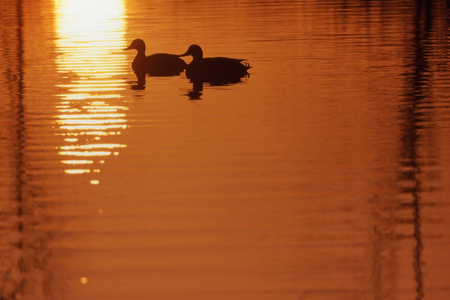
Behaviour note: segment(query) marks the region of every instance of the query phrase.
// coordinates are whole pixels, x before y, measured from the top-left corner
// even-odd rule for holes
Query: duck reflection
[[[202,99],[203,91],[203,82],[201,81],[191,81],[193,86],[191,91],[188,92],[187,95],[189,98],[189,100],[198,100]]]
[[[133,49],[137,50],[137,54],[132,63],[132,68],[137,77],[137,85],[132,87],[134,89],[144,89],[146,82],[146,73],[150,76],[174,76],[178,75],[185,70],[187,65],[186,62],[174,54],[160,53],[153,54],[149,56],[145,56],[146,47],[145,42],[141,39],[135,39],[125,50],[129,50]]]
[[[198,100],[202,99],[203,93],[203,84],[206,83],[210,85],[211,86],[226,86],[239,83],[242,82],[242,78],[247,78],[251,75],[247,75],[247,76],[240,78],[229,78],[228,80],[218,81],[203,81],[199,79],[191,79],[190,81],[192,84],[192,90],[190,91],[186,94],[189,98],[189,100]]]
[[[199,45],[193,44],[188,49],[181,57],[186,56],[192,56],[193,58],[192,62],[186,67],[186,77],[193,83],[193,87],[192,91],[188,93],[189,99],[201,99],[203,88],[203,83],[207,83],[213,86],[217,86],[235,84],[241,82],[243,78],[249,77],[248,71],[251,67],[249,63],[244,59],[239,59],[223,57],[218,57],[204,58],[202,49]]]
[[[57,85],[63,91],[59,96],[61,100],[57,108],[59,113],[56,117],[56,123],[60,126],[57,135],[64,137],[64,142],[59,149],[65,169],[65,174],[90,174],[95,177],[107,157],[120,154],[118,150],[127,146],[117,142],[117,137],[127,128],[126,115],[128,108],[122,104],[120,91],[125,89],[125,80],[120,77],[125,74],[126,58],[122,51],[125,46],[124,36],[125,28],[124,3],[120,0],[91,0],[81,7],[77,0],[58,0],[55,5],[56,15],[56,33],[58,38],[56,42],[56,50],[59,54],[56,60],[58,71],[61,75],[61,83]],[[90,184],[99,184],[98,179],[93,177]]]

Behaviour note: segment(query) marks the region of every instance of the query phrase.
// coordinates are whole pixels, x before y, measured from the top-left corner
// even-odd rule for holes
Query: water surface
[[[449,241],[450,123],[448,55],[449,11],[445,1],[307,1],[135,1],[1,0],[0,145],[0,299],[447,299],[449,295]],[[136,79],[130,67],[135,52],[123,51],[135,37],[147,42],[147,53],[163,52],[181,54],[193,43],[202,45],[205,55],[244,58],[253,66],[248,77],[235,84],[212,86],[206,83],[197,92],[184,74],[172,77],[148,77],[145,91],[132,89]]]

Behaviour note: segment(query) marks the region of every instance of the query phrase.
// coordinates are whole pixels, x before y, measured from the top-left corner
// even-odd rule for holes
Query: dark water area
[[[450,299],[450,218],[450,74],[448,70],[450,9],[446,1],[245,1],[233,0],[215,1],[37,0],[0,1],[0,299],[302,299]],[[227,57],[245,59],[252,67],[248,75],[229,82],[192,82],[184,73],[174,76],[147,76],[145,88],[135,88],[137,79],[131,67],[136,50],[123,51],[136,37],[145,40],[148,53],[183,54],[191,44],[201,45],[205,57]],[[192,57],[182,57],[190,64]]]

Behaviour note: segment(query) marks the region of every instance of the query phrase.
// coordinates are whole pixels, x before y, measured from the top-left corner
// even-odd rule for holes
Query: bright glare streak
[[[127,107],[117,106],[106,106],[100,105],[96,106],[93,102],[92,104],[94,105],[89,106],[85,106],[82,108],[94,110],[95,109],[108,109],[117,111],[118,110],[128,110],[128,108]]]
[[[104,136],[109,136],[120,135],[121,133],[120,131],[114,132],[116,131],[87,131],[89,132],[85,132],[81,133],[81,134],[99,137]]]
[[[88,156],[88,157],[95,156],[108,156],[112,154],[112,152],[108,151],[60,151],[59,153],[60,155],[71,156],[79,156],[83,157]]]
[[[97,125],[95,124],[101,125],[110,124],[125,123],[125,120],[121,119],[95,119],[91,118],[93,119],[75,119],[61,120],[57,122],[60,124],[78,124],[85,125],[83,124],[90,125]]]
[[[110,87],[111,88],[73,88],[69,89],[69,91],[78,92],[93,92],[110,91],[116,91],[125,90],[125,88],[121,87],[114,88]]]
[[[86,174],[92,172],[88,169],[70,169],[63,171],[68,174]]]
[[[106,87],[104,88],[111,87],[117,87],[117,85],[126,85],[123,83],[91,83],[93,84],[85,83],[75,83],[73,84],[67,84],[55,85],[58,87],[64,87],[68,88],[79,87],[91,88],[98,87]]]
[[[105,131],[109,129],[126,129],[128,125],[75,125],[71,126],[65,125],[60,127],[61,129],[66,130],[72,131],[76,130],[91,131],[89,130]],[[89,132],[85,132],[86,135],[90,134]],[[96,132],[94,135],[98,135]]]
[[[126,146],[127,145],[117,144],[91,144],[87,145],[82,145],[64,146],[60,147],[60,149],[65,150],[69,150],[84,149],[88,150],[93,149],[103,148],[108,149],[125,148]]]
[[[63,119],[83,119],[104,118],[118,118],[125,117],[126,115],[122,113],[118,113],[114,114],[113,113],[109,114],[84,114],[64,115],[59,115],[58,118]]]
[[[65,138],[64,141],[74,143],[72,142],[77,142],[78,140],[78,138]]]
[[[91,160],[63,160],[61,161],[63,164],[76,165],[91,164],[95,163]]]
[[[63,94],[57,95],[62,98],[60,99],[67,100],[78,100],[97,99],[117,99],[122,98],[122,96],[118,94],[110,94],[92,95],[83,93],[79,94],[78,93],[76,94]]]
[[[81,111],[78,109],[65,109],[63,108],[58,110],[60,111],[58,112],[63,113],[77,113]]]

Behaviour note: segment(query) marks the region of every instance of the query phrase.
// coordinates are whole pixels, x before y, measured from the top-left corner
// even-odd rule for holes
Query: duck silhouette
[[[141,39],[135,39],[125,50],[137,49],[137,54],[132,63],[132,68],[136,75],[138,80],[138,86],[145,87],[145,78],[146,74],[153,76],[174,76],[179,75],[182,71],[186,69],[187,65],[185,61],[179,57],[179,55],[163,53],[158,53],[147,56],[145,55],[146,47],[145,42]]]
[[[202,48],[198,45],[195,44],[190,46],[186,52],[179,57],[188,56],[192,56],[193,58],[192,62],[186,67],[186,77],[192,81],[198,81],[207,82],[213,85],[218,85],[230,83],[238,83],[242,77],[248,76],[248,69],[251,68],[250,63],[245,62],[246,59],[239,59],[223,57],[218,57],[204,58]]]

